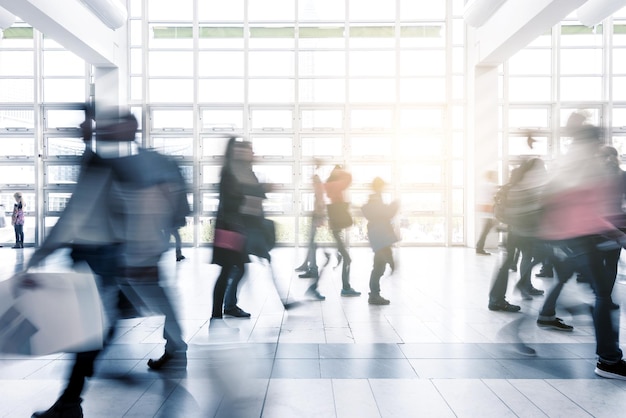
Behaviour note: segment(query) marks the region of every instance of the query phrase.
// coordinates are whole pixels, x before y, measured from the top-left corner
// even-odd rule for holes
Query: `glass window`
[[[45,127],[49,130],[54,129],[65,128],[65,129],[69,128],[78,130],[80,125],[85,119],[85,114],[84,110],[66,109],[48,109],[45,113]]]
[[[164,24],[151,24],[149,27],[149,47],[152,48],[189,49],[193,47],[193,30],[191,25],[177,25],[176,26]]]
[[[549,49],[530,49],[523,49],[515,54],[509,59],[508,64],[509,73],[513,75],[547,75],[551,74],[552,64],[551,57],[553,52]]]
[[[151,130],[160,130],[164,131],[171,130],[189,130],[193,129],[193,111],[190,109],[178,110],[180,109],[152,109],[150,114],[151,116]]]
[[[249,79],[249,101],[256,103],[294,103],[295,91],[294,81],[291,79]]]
[[[403,135],[399,137],[398,150],[398,156],[402,159],[406,159],[430,157],[440,157],[443,155],[444,145],[444,140],[443,135],[437,134],[420,134],[416,135]]]
[[[591,100],[596,101],[602,99],[602,77],[560,77],[560,99],[563,101],[584,101]]]
[[[567,108],[563,107],[560,112],[560,125],[565,126],[568,119],[573,112],[578,111],[584,110],[588,118],[588,123],[598,126],[600,125],[600,113],[599,109],[595,108],[588,108],[584,109],[576,108]]]
[[[150,99],[153,102],[160,102],[189,103],[193,102],[194,82],[190,79],[149,79]]]
[[[353,183],[357,185],[361,185],[369,187],[373,179],[377,176],[387,180],[389,182],[393,182],[393,176],[392,174],[393,170],[390,164],[353,164],[348,167],[348,170],[352,172],[353,178]]]
[[[578,23],[566,22],[562,22],[560,40],[561,46],[602,46],[603,42],[603,25],[599,25],[594,27],[588,27]]]
[[[320,157],[324,156],[329,157],[337,157],[343,155],[343,138],[330,136],[319,136],[315,137],[301,136],[302,156],[309,157]]]
[[[48,165],[46,171],[47,175],[46,182],[48,184],[75,184],[78,178],[80,170],[80,165],[76,164],[77,165]]]
[[[3,30],[2,45],[2,49],[11,49],[15,48],[26,49],[33,49],[34,37],[33,35],[34,31],[32,27],[22,26],[26,24],[18,23],[13,24],[12,26]]]
[[[202,177],[201,180],[203,184],[212,184],[217,185],[220,181],[220,174],[222,166],[220,165],[203,165],[201,173]],[[223,156],[224,151],[223,149],[222,154]]]
[[[34,55],[33,51],[22,51],[0,50],[0,76],[34,76]],[[3,43],[0,43],[0,45],[4,47]]]
[[[509,97],[510,101],[550,101],[551,95],[550,77],[509,77]]]
[[[221,158],[225,153],[229,137],[204,137],[201,144],[202,152],[202,157]]]
[[[613,38],[612,36],[614,46],[626,46],[626,22],[621,21],[619,22],[614,22],[613,27]]]
[[[129,24],[130,44],[132,46],[142,46],[143,42],[143,24],[141,20],[130,20]]]
[[[346,93],[345,90],[346,89],[345,80],[341,79],[299,79],[299,102],[310,103],[341,103],[345,102]]]
[[[43,76],[85,76],[85,61],[83,60],[73,53],[69,51],[43,51]]]
[[[293,155],[293,139],[290,137],[262,137],[254,136],[252,140],[254,154],[258,157],[262,158],[269,157],[287,157]]]
[[[612,64],[612,69],[614,74],[626,74],[626,48],[615,48],[611,50],[613,55]]]
[[[433,191],[411,192],[404,191],[402,194],[402,210],[405,212],[441,212],[445,210],[445,200],[443,191]]]
[[[612,90],[612,96],[613,100],[618,101],[626,101],[626,77],[622,76],[614,76],[611,78]]]
[[[300,51],[298,55],[298,60],[299,64],[298,69],[299,74],[305,76],[341,76],[345,75],[346,66],[345,59],[345,51]]]
[[[349,81],[350,89],[350,101],[362,103],[365,102],[394,102],[396,97],[396,86],[395,79],[353,79]]]
[[[153,148],[164,154],[174,156],[191,157],[194,155],[193,148],[193,137],[166,137],[152,136]]]
[[[313,1],[309,0],[298,0],[298,16],[299,20],[310,21],[320,21],[345,20],[345,0],[317,0]]]
[[[239,109],[203,109],[201,112],[201,116],[202,130],[217,131],[228,131],[243,130],[243,110]]]
[[[444,50],[426,50],[416,51],[412,50],[408,51],[401,51],[400,58],[400,74],[404,76],[442,75],[446,73],[446,55]]]
[[[445,25],[441,23],[432,24],[414,25],[403,25],[400,29],[400,46],[403,48],[418,47],[445,47]]]
[[[219,204],[220,199],[219,198],[219,192],[212,192],[208,193],[202,193],[202,212],[217,212]]]
[[[313,109],[315,110],[301,110],[301,128],[308,130],[337,130],[343,128],[343,111],[341,110]]]
[[[143,101],[143,81],[142,77],[130,77],[130,96],[131,100],[136,101]]]
[[[289,213],[293,212],[293,206],[294,202],[293,193],[267,193],[267,199],[263,201],[263,206],[266,213]]]
[[[17,102],[21,103],[26,102],[34,102],[34,83],[33,79],[4,79],[0,78],[0,102]]]
[[[350,75],[357,76],[395,76],[396,51],[351,51],[349,54]]]
[[[264,183],[285,184],[291,184],[293,181],[293,165],[268,165],[254,164],[253,169],[260,182]]]
[[[395,27],[391,25],[387,26],[382,25],[374,26],[352,25],[349,29],[349,46],[355,48],[393,48],[395,45]]]
[[[17,131],[30,130],[34,129],[34,113],[32,110],[15,108],[15,109],[0,110],[0,128],[9,130],[10,131]]]
[[[612,119],[612,128],[615,129],[617,128],[622,129],[626,128],[626,108],[613,108]]]
[[[226,2],[219,0],[203,0],[198,2],[198,16],[200,21],[243,21],[244,17],[244,0],[230,0]]]
[[[380,1],[372,0],[349,0],[349,18],[351,21],[364,20],[383,21],[381,20],[393,20],[395,17],[395,12],[396,6],[395,2]]]
[[[193,71],[194,67],[193,62],[193,53],[190,51],[149,51],[148,56],[148,75],[157,77],[168,76],[180,76],[184,77],[193,76]],[[172,63],[176,63],[176,65],[172,65]]]
[[[351,128],[354,129],[381,130],[388,130],[392,128],[393,124],[393,111],[390,109],[353,109],[350,114],[351,122]]]
[[[392,138],[383,136],[350,136],[351,154],[354,157],[377,158],[387,158],[392,156]]]
[[[248,66],[249,75],[253,77],[258,76],[293,76],[295,73],[295,62],[294,53],[290,51],[250,51],[248,55]]]
[[[277,131],[292,130],[293,126],[293,115],[291,110],[274,109],[270,110],[264,110],[254,109],[250,111],[251,115],[251,124],[253,129]]]
[[[248,17],[250,21],[275,21],[280,20],[295,21],[295,2],[292,0],[256,0],[254,1],[248,2]]]
[[[250,48],[293,48],[295,44],[295,28],[292,26],[270,25],[264,25],[262,26],[252,26],[249,28],[250,32],[249,45]]]
[[[446,87],[445,78],[441,77],[432,77],[428,78],[406,78],[400,80],[400,100],[403,102],[444,102],[446,99]]]
[[[46,102],[85,102],[87,95],[86,81],[83,79],[43,79],[43,97]]]
[[[130,61],[130,73],[140,75],[143,73],[143,53],[141,49],[137,48],[131,48],[129,57]]]
[[[237,24],[233,24],[228,26],[220,25],[204,26],[200,26],[199,31],[199,44],[200,48],[226,49],[233,48],[244,48],[244,35],[243,26],[234,26]]]
[[[33,158],[35,154],[34,147],[35,142],[33,137],[0,137],[0,157],[19,157],[24,158],[26,157]]]
[[[193,0],[177,0],[175,7],[172,7],[172,2],[169,0],[150,0],[148,3],[148,17],[150,21],[159,20],[171,21],[182,20],[192,21],[193,17]]]
[[[244,51],[199,51],[199,74],[201,77],[208,76],[221,76],[240,77],[244,76]]]
[[[400,0],[400,15],[403,20],[426,20],[435,19],[444,20],[446,16],[446,2],[441,1],[423,0]]]
[[[537,128],[549,128],[549,112],[547,108],[530,108],[526,109],[516,108],[509,108],[509,116],[508,120],[510,128],[526,128],[530,127]]]
[[[400,183],[405,185],[412,184],[442,184],[444,178],[443,175],[443,170],[440,163],[421,162],[420,164],[414,164],[405,163],[400,165]]]
[[[299,46],[301,48],[345,48],[345,31],[343,26],[320,25],[318,26],[300,26],[298,30]]]
[[[71,198],[72,193],[62,193],[52,192],[47,194],[47,210],[50,214],[50,212],[60,212],[64,211],[68,203]]]
[[[69,138],[47,137],[47,157],[55,156],[59,157],[64,156],[78,157],[82,155],[85,149],[85,144],[82,138]]]
[[[452,210],[454,213],[461,214],[464,212],[464,190],[460,189],[456,189],[452,190]]]
[[[533,135],[531,140],[526,136],[509,136],[508,147],[509,155],[536,155],[545,156],[548,152],[548,138],[544,136],[537,136]]]
[[[571,75],[572,74],[601,74],[603,66],[603,53],[602,49],[586,49],[579,48],[575,49],[561,49],[560,54],[560,70],[561,74]]]
[[[244,79],[199,79],[199,86],[198,97],[200,102],[209,103],[244,103]]]
[[[440,108],[431,109],[425,108],[419,108],[409,109],[405,108],[400,110],[400,129],[442,129],[443,127],[444,110]]]

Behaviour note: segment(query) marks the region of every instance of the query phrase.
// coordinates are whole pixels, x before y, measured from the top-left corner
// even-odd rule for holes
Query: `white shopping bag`
[[[94,276],[89,273],[65,272],[57,273],[41,272],[33,273],[27,272],[0,283],[0,352],[39,356],[60,352],[77,352],[101,349],[103,344],[104,323],[105,319]],[[30,280],[35,285],[27,287],[19,286],[16,292],[15,283],[25,279]]]

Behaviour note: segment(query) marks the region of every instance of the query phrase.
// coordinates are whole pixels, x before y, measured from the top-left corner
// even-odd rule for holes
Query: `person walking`
[[[497,225],[497,221],[494,217],[493,205],[494,201],[494,196],[497,190],[497,172],[494,170],[489,170],[484,173],[484,180],[479,186],[477,201],[477,211],[482,218],[482,226],[481,233],[477,242],[475,252],[479,255],[492,255],[488,252],[484,249],[487,237],[490,231]]]

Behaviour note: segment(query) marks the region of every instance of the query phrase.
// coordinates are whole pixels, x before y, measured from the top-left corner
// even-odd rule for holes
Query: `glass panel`
[[[597,126],[599,125],[600,118],[600,114],[599,109],[595,108],[590,108],[588,109],[582,109],[582,110],[587,118],[587,122]],[[561,126],[565,126],[567,121],[571,114],[575,111],[581,111],[581,109],[567,108],[563,107],[560,112],[560,121]]]
[[[353,184],[369,186],[374,178],[378,176],[391,182],[393,178],[392,172],[394,172],[390,164],[354,164],[347,169],[352,172],[353,178]]]
[[[184,20],[191,21],[193,18],[193,0],[177,0],[175,7],[172,7],[172,2],[169,0],[150,0],[148,3],[148,20],[165,20],[169,21],[180,20]]]
[[[289,213],[293,212],[293,207],[294,199],[292,193],[267,193],[267,199],[263,201],[263,205],[264,209],[267,213]]]
[[[353,51],[349,53],[349,61],[350,75],[355,76],[394,76],[396,70],[395,66],[396,60],[396,51]]]
[[[437,19],[444,20],[446,16],[446,2],[441,1],[423,0],[400,0],[400,9],[401,19],[406,20],[416,20]]]
[[[151,120],[152,130],[176,130],[193,129],[193,112],[191,109],[187,110],[169,109],[152,109],[151,114]]]
[[[612,119],[612,128],[615,129],[624,129],[626,126],[626,108],[613,108]]]
[[[79,175],[80,169],[80,165],[77,164],[73,165],[51,165],[47,166],[47,173],[46,184],[72,184],[76,183]]]
[[[256,0],[254,1],[248,2],[248,17],[250,21],[269,21],[284,20],[295,21],[295,2],[292,0]]]
[[[291,110],[251,110],[251,123],[253,129],[276,130],[282,131],[283,130],[292,130],[293,124],[293,116]]]
[[[569,75],[574,74],[601,74],[603,65],[603,49],[561,49],[560,54],[560,70],[561,74]]]
[[[302,156],[312,157],[317,156],[341,156],[343,153],[343,139],[340,137],[308,137],[305,136],[301,137],[302,149]]]
[[[454,186],[463,187],[464,185],[465,176],[464,167],[465,169],[464,161],[460,160],[452,160],[452,185]]]
[[[368,244],[367,231],[367,220],[361,215],[360,211],[356,211],[353,216],[353,226],[348,229],[349,242],[356,244]]]
[[[194,183],[194,170],[193,166],[189,165],[179,165],[178,167],[181,174],[187,185],[195,184]],[[191,206],[192,211],[193,209],[193,196],[192,194],[188,194],[187,198]]]
[[[293,244],[295,241],[295,217],[286,217],[282,216],[278,217],[268,218],[275,222],[276,232],[276,239],[277,243],[282,244]]]
[[[295,54],[290,51],[250,51],[248,54],[248,66],[249,76],[253,77],[260,76],[293,76],[295,73]]]
[[[261,183],[290,184],[293,182],[293,167],[290,165],[268,165],[254,164],[253,170]]]
[[[389,109],[354,109],[351,113],[351,128],[354,129],[383,130],[391,129],[393,125],[393,111]]]
[[[231,76],[244,77],[244,72],[245,64],[243,51],[199,51],[199,76]]]
[[[19,166],[11,165],[9,166],[0,166],[0,184],[6,185],[13,184],[19,185],[23,184],[30,185],[34,184],[35,180],[35,170],[34,166]]]
[[[32,49],[34,44],[33,41],[34,38],[33,33],[34,31],[32,27],[26,27],[19,23],[14,23],[12,26],[3,30],[2,45],[3,49],[21,48],[28,49]]]
[[[345,81],[342,79],[304,79],[299,81],[299,89],[298,93],[300,102],[320,103],[341,103],[345,102]]]
[[[157,24],[151,24],[149,27],[149,48],[156,48],[183,49],[189,49],[193,47],[193,33],[192,26],[178,25],[177,26]]]
[[[350,47],[355,48],[393,48],[395,45],[395,27],[390,25],[388,26],[366,26],[354,25],[349,28],[350,39],[349,37]]]
[[[460,214],[464,213],[464,190],[460,189],[456,189],[452,190],[452,209],[453,213]]]
[[[243,79],[200,79],[198,95],[200,102],[213,103],[244,103],[244,83]]]
[[[343,110],[336,110],[317,109],[313,110],[301,110],[301,128],[311,130],[335,130],[343,128]]]
[[[513,75],[550,75],[552,67],[551,60],[552,51],[549,49],[523,49],[511,57],[508,62],[509,73]]]
[[[464,217],[452,217],[452,223],[451,227],[452,231],[452,244],[465,244],[464,223]]]
[[[310,228],[311,230],[311,218],[307,216],[308,217],[299,217],[298,220],[299,230],[298,239],[300,243],[306,243],[308,239]],[[317,243],[323,243],[325,244],[334,243],[334,239],[326,224],[322,226],[317,228],[316,239]]]
[[[259,103],[259,102],[272,103],[294,103],[295,91],[294,81],[290,79],[249,79],[249,101]]]
[[[222,166],[220,165],[202,165],[202,176],[201,180],[202,184],[219,184],[220,180],[220,174]],[[222,156],[224,151],[223,149],[221,154]]]
[[[185,102],[189,103],[193,102],[194,85],[193,80],[181,79],[182,80],[168,79],[149,79],[150,99],[153,102],[173,102],[178,103]]]
[[[323,26],[300,26],[298,31],[299,43],[300,48],[345,48],[344,27],[342,26]]]
[[[444,145],[444,140],[442,135],[434,134],[421,134],[419,135],[403,135],[399,137],[398,154],[401,159],[419,158],[428,157],[440,157],[443,155]]]
[[[85,76],[86,65],[85,61],[70,51],[43,51],[43,76]]]
[[[244,0],[230,0],[226,2],[219,0],[204,0],[198,2],[198,16],[200,21],[244,21]]]
[[[400,46],[403,48],[418,47],[445,47],[445,25],[441,23],[437,24],[411,25],[403,25],[400,29]]]
[[[162,153],[167,155],[192,157],[194,153],[193,150],[193,137],[158,137],[153,136],[153,148]]]
[[[560,77],[560,99],[563,101],[584,101],[591,100],[596,101],[602,99],[602,77]]]
[[[200,217],[197,227],[197,231],[200,243],[213,243],[214,238],[215,220],[214,218],[204,217]]]
[[[193,54],[191,51],[148,51],[148,74],[151,76],[161,77],[162,76],[175,76],[188,77],[193,76],[194,63]],[[176,63],[176,65],[172,65],[172,63]]]
[[[34,113],[32,110],[20,109],[9,109],[7,110],[0,110],[0,128],[11,130],[19,130],[34,129]]]
[[[34,72],[34,55],[33,51],[12,51],[0,50],[0,76],[33,76]],[[0,46],[4,47],[4,43],[0,40]]]
[[[44,101],[51,102],[85,102],[87,94],[86,81],[83,79],[43,79],[43,95]]]
[[[82,138],[67,138],[47,137],[47,156],[73,156],[77,157],[83,155],[85,148],[85,144]]]
[[[253,137],[252,140],[254,154],[259,157],[285,157],[293,155],[293,139],[290,137]]]
[[[141,46],[143,43],[143,33],[142,29],[143,25],[141,20],[131,20],[129,23],[130,45],[135,46]]]
[[[249,48],[293,48],[295,44],[295,28],[292,26],[283,27],[278,25],[265,25],[257,27],[250,27]]]
[[[382,2],[374,0],[349,0],[349,20],[372,20],[376,21],[387,20],[393,20],[395,17],[395,2]]]
[[[237,109],[203,109],[201,112],[201,116],[202,130],[226,131],[243,130],[243,110]]]
[[[465,73],[465,49],[462,47],[455,47],[452,51],[452,69],[453,73]]]
[[[402,210],[405,212],[440,212],[445,210],[444,195],[442,191],[423,191],[419,192],[402,192]]]
[[[539,128],[549,128],[549,122],[548,118],[549,114],[548,109],[544,108],[530,109],[509,108],[509,128],[526,128],[530,127]]]
[[[603,42],[603,25],[600,25],[592,27],[588,27],[581,24],[562,22],[560,40],[561,46],[602,46]]]
[[[400,110],[400,125],[401,129],[442,129],[443,127],[444,110],[439,108],[433,109],[420,109],[422,108],[409,109],[405,108]]]
[[[66,129],[69,128],[78,130],[81,123],[85,121],[85,110],[72,110],[68,109],[60,110],[50,109],[45,112],[45,125],[48,130],[62,128]]]
[[[455,158],[461,158],[465,157],[465,137],[463,132],[454,132],[452,138],[452,153]]]
[[[614,46],[622,46],[626,45],[626,22],[614,22],[613,29],[613,36],[612,38]]]
[[[344,76],[346,71],[345,52],[343,51],[300,51],[298,55],[298,71],[300,75],[307,76]]]
[[[401,51],[400,58],[400,74],[403,76],[419,76],[438,75],[445,74],[446,70],[446,55],[444,50],[426,50],[412,51]]]
[[[0,157],[28,157],[33,158],[35,154],[34,138],[30,137],[18,137],[14,138],[10,137],[1,137],[0,140],[1,145],[0,148]]]
[[[72,195],[71,193],[54,193],[52,192],[47,194],[47,212],[62,212],[66,207]]]
[[[142,77],[130,77],[130,94],[131,100],[138,101],[143,101],[143,81]]]
[[[622,160],[626,154],[626,137],[624,136],[613,136],[611,145],[617,149],[620,156]],[[622,169],[624,169],[623,164],[622,165]]]
[[[422,162],[419,164],[400,164],[400,183],[405,185],[412,184],[442,184],[444,179],[442,165],[437,163],[432,163]]]
[[[549,77],[509,77],[509,97],[510,101],[550,101],[551,96],[550,79]]]
[[[447,231],[444,217],[425,217],[407,217],[401,220],[401,231],[402,241],[406,243],[445,243]]]
[[[298,16],[299,20],[314,21],[344,20],[345,16],[345,0],[317,0],[313,1],[309,0],[298,0]]]
[[[329,161],[322,161],[322,165],[316,169],[315,165],[309,164],[303,164],[301,167],[302,172],[301,177],[301,185],[309,188],[313,188],[312,179],[314,173],[318,175],[324,183],[329,177],[335,165]]]
[[[400,100],[404,102],[444,102],[446,99],[446,84],[444,78],[434,78],[422,78],[400,79]]]
[[[200,26],[199,31],[199,44],[200,48],[226,49],[235,48],[239,49],[244,47],[244,37],[243,26],[234,26],[234,24],[230,26],[213,25],[211,26]]]
[[[626,74],[626,49],[622,48],[619,49],[615,47],[612,51],[613,57],[612,61],[613,73],[616,74]]]
[[[615,76],[611,78],[612,84],[612,96],[613,100],[618,101],[626,101],[626,77],[619,77]]]
[[[33,79],[4,79],[0,78],[0,102],[34,102],[34,83]]]
[[[227,137],[203,137],[202,140],[202,157],[214,157],[212,158],[223,157],[229,138]]]
[[[209,212],[217,212],[219,204],[220,199],[219,198],[219,192],[208,192],[202,194],[202,210],[204,213]]]
[[[522,137],[518,136],[509,136],[508,150],[510,155],[538,155],[543,156],[547,155],[548,138],[544,136],[533,136],[531,141],[525,136]]]
[[[369,136],[363,137],[355,136],[351,136],[351,155],[354,157],[381,158],[387,158],[392,156],[392,138],[390,137]]]
[[[396,84],[394,79],[354,79],[349,81],[350,85],[350,102],[391,102],[395,101],[396,95]]]

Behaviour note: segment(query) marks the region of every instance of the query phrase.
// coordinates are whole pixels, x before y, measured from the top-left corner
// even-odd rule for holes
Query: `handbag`
[[[347,228],[353,225],[353,220],[351,215],[349,211],[349,202],[336,202],[336,203],[327,204],[327,208],[329,223],[331,230],[339,230]]]
[[[244,234],[235,231],[219,228],[215,229],[214,243],[214,247],[226,249],[238,252],[242,252],[245,246],[246,238]]]

